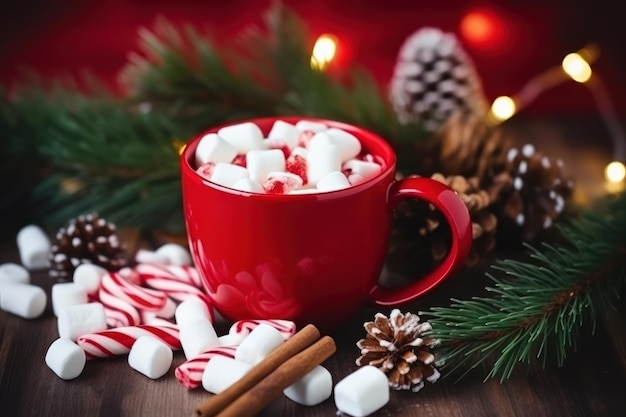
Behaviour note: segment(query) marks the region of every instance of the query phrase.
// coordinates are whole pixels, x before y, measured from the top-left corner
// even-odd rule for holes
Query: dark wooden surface
[[[545,370],[535,362],[528,368],[519,368],[510,379],[502,383],[496,380],[483,381],[486,372],[479,367],[457,381],[456,375],[442,378],[436,384],[428,384],[418,393],[392,391],[390,402],[373,416],[430,416],[434,417],[463,416],[512,416],[547,417],[626,416],[626,302],[620,301],[614,310],[600,316],[593,335],[590,327],[583,328],[576,350],[572,349],[564,366],[559,368],[551,362]],[[0,311],[0,417],[48,416],[143,416],[157,417],[190,416],[196,405],[209,395],[200,389],[189,391],[179,385],[173,373],[173,368],[185,361],[182,352],[175,353],[172,370],[160,380],[150,380],[129,367],[126,357],[89,361],[80,377],[70,381],[61,380],[44,364],[44,357],[49,345],[58,337],[56,323],[49,301],[45,312],[39,319],[27,320]],[[586,135],[586,130],[562,123],[556,128],[549,121],[516,126],[524,138],[531,137],[538,143],[553,128],[542,148],[550,148],[576,169],[581,189],[579,197],[583,199],[600,192],[602,185],[601,168],[606,161],[606,155]],[[324,363],[331,373],[335,383],[358,368],[354,363],[359,352],[354,343],[364,335],[362,323],[371,319],[378,309],[366,305],[353,319],[332,333],[338,346],[338,352]],[[466,298],[482,294],[481,289],[488,283],[482,271],[456,276],[425,297],[401,308],[416,312],[440,305],[448,305],[449,297]],[[260,415],[267,416],[336,416],[337,410],[332,398],[317,406],[307,407],[297,405],[283,396],[271,403]],[[14,237],[5,235],[0,237],[0,262],[19,262]],[[42,286],[49,296],[52,283],[45,271],[31,273],[33,283]],[[125,236],[133,245],[151,247],[148,242],[131,233]],[[220,322],[217,329],[227,329],[228,323]],[[587,133],[592,134],[603,126],[596,126]]]

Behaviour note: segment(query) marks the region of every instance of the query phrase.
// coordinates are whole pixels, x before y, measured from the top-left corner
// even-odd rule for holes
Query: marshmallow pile
[[[224,127],[213,133],[203,136],[199,141],[194,154],[196,172],[207,180],[233,189],[254,193],[281,194],[300,194],[326,192],[344,189],[361,183],[375,176],[381,171],[382,167],[371,154],[365,153],[358,138],[345,130],[328,126],[324,123],[302,120],[294,125],[281,120],[276,120],[266,138],[256,123],[246,122]]]

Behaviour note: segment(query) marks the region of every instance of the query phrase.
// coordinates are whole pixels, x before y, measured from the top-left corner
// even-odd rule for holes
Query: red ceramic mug
[[[472,243],[471,222],[467,208],[454,191],[436,181],[426,178],[408,178],[397,182],[394,178],[396,159],[394,151],[386,141],[372,132],[340,122],[300,117],[282,117],[245,120],[257,124],[266,135],[277,119],[292,123],[306,119],[350,132],[360,140],[364,151],[373,155],[382,167],[381,172],[372,179],[343,190],[311,194],[285,195],[258,194],[235,190],[208,181],[194,171],[194,155],[199,139],[207,133],[215,132],[224,125],[209,129],[190,141],[181,156],[182,189],[185,219],[191,253],[206,289],[216,308],[224,317],[231,320],[270,318],[292,319],[299,324],[313,323],[321,327],[333,328],[345,321],[368,301],[383,306],[397,305],[417,298],[458,270],[465,260]],[[429,202],[442,212],[451,227],[452,243],[448,256],[434,271],[399,289],[385,289],[377,283],[386,255],[393,210],[402,199],[415,198]]]

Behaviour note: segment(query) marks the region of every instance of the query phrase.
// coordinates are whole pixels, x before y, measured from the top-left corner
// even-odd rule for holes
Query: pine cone
[[[554,222],[563,212],[567,201],[573,194],[574,183],[572,179],[564,177],[562,160],[553,161],[541,152],[537,152],[533,145],[527,144],[520,149],[511,148],[507,156],[508,164],[506,173],[501,180],[504,182],[508,181],[509,185],[502,196],[498,212],[502,218],[515,225],[520,229],[522,239],[529,241],[534,240],[540,231],[550,228]]]
[[[438,29],[426,27],[417,31],[407,38],[400,49],[390,87],[390,99],[401,123],[421,122],[426,130],[434,131],[452,114],[458,111],[485,114],[487,108],[480,80],[472,62],[461,46],[455,35],[451,33],[445,33]]]
[[[367,333],[366,338],[358,341],[357,346],[361,351],[361,356],[355,361],[358,366],[372,365],[382,370],[388,376],[389,384],[393,389],[419,391],[424,385],[424,379],[434,383],[439,378],[440,373],[434,366],[434,355],[430,353],[430,348],[439,342],[423,334],[431,330],[429,322],[420,322],[420,318],[416,315],[411,313],[402,314],[398,309],[394,309],[388,318],[381,313],[377,313],[373,322],[364,322],[364,327]]]
[[[110,271],[117,271],[128,264],[126,249],[120,242],[115,232],[115,226],[96,214],[89,214],[80,216],[69,221],[68,225],[57,232],[54,243],[51,248],[50,259],[50,276],[54,278],[68,278],[72,276],[74,271],[80,264],[87,263],[96,264]]]
[[[488,124],[485,118],[475,114],[467,114],[455,113],[442,125],[435,138],[436,146],[435,158],[439,165],[434,169],[446,175],[462,175],[466,177],[478,177],[481,184],[489,183],[491,177],[505,170],[507,166],[507,153],[512,145],[512,140],[505,135],[500,127]]]

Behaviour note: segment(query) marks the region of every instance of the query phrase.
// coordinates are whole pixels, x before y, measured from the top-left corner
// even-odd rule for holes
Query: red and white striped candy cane
[[[296,333],[296,324],[292,321],[280,319],[259,319],[257,320],[241,320],[237,321],[230,327],[229,332],[231,334],[242,334],[247,335],[257,326],[262,323],[272,326],[282,334],[285,339],[288,339]]]
[[[227,346],[223,347],[214,347],[190,359],[178,366],[175,370],[175,375],[177,379],[185,388],[190,389],[198,387],[202,381],[202,376],[208,362],[215,356],[225,356],[230,358],[234,358],[236,346]]]
[[[160,311],[165,305],[167,296],[164,292],[142,287],[129,281],[120,274],[115,272],[109,272],[102,277],[100,286],[110,294],[117,297],[122,300],[127,302],[138,309],[150,311]]]
[[[129,353],[133,344],[139,337],[146,336],[151,336],[156,338],[161,341],[174,350],[180,350],[181,346],[179,336],[179,330],[177,325],[170,323],[171,324],[151,325],[144,325],[121,327],[113,329],[105,330],[80,336],[77,340],[77,344],[84,350],[88,359],[101,358],[105,358]]]
[[[105,288],[100,287],[98,294],[98,300],[104,307],[107,326],[113,327],[136,326],[142,321],[138,310],[129,303],[108,292]]]
[[[143,263],[136,265],[135,270],[144,284],[152,288],[162,291],[173,299],[181,302],[193,298],[198,299],[206,304],[213,320],[213,306],[211,300],[206,294],[201,286],[200,279],[196,269],[192,267],[171,265],[164,265]]]

